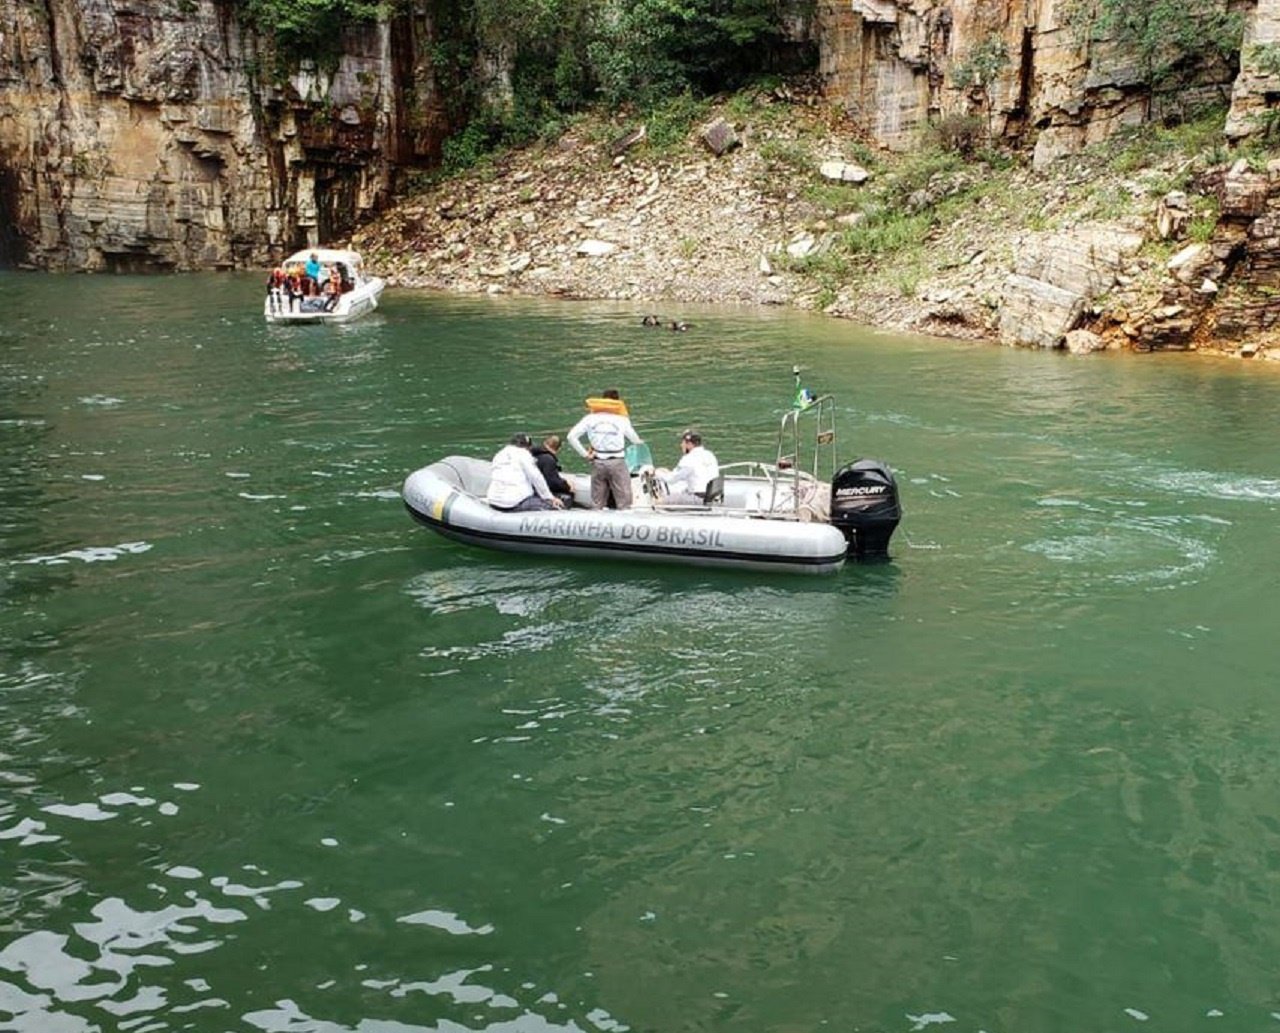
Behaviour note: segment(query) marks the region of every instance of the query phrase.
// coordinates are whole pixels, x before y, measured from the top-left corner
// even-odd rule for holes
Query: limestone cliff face
[[[361,214],[386,200],[396,168],[438,155],[444,119],[435,84],[414,59],[421,40],[429,41],[432,29],[423,15],[341,32],[341,58],[331,71],[305,67],[281,83],[270,72],[277,57],[239,23],[229,0],[0,0],[0,259],[54,269],[188,269],[262,265],[286,251],[342,234]]]
[[[916,146],[928,121],[949,115],[977,114],[987,119],[994,137],[1033,149],[1037,165],[1161,114],[1138,68],[1121,50],[1104,42],[1084,45],[1062,19],[1061,0],[818,0],[823,54],[821,72],[829,97],[844,106],[881,144],[900,151]],[[1224,63],[1208,59],[1202,67],[1188,71],[1185,87],[1171,103],[1190,106],[1207,99],[1227,99],[1236,73]],[[1004,59],[989,85],[966,84],[959,72],[986,48],[997,48]],[[1230,5],[1247,16],[1257,7],[1270,7],[1274,0],[1248,0]],[[1263,31],[1278,31],[1269,22]]]
[[[431,11],[451,5],[425,0],[388,22],[335,29],[337,59],[332,67],[297,67],[283,80],[276,73],[278,54],[238,20],[235,0],[0,0],[0,261],[63,269],[183,269],[261,265],[287,250],[344,236],[363,214],[385,203],[404,169],[434,163],[450,126],[446,96],[429,56],[441,40]],[[1040,165],[1131,124],[1161,115],[1136,67],[1106,43],[1084,46],[1061,19],[1061,0],[816,0],[821,77],[832,101],[843,106],[880,142],[896,149],[912,148],[926,125],[950,115],[977,115],[996,138],[1032,150]],[[1259,47],[1280,42],[1280,0],[1221,0],[1247,17],[1241,73],[1211,62],[1189,71],[1176,103],[1232,97],[1228,134],[1249,135],[1280,98],[1280,76]],[[989,80],[966,82],[962,72],[984,48],[1000,52],[999,68]],[[511,55],[490,55],[489,85],[500,92]]]
[[[1257,0],[1256,6],[1247,18],[1240,72],[1233,89],[1232,104],[1226,126],[1226,136],[1238,140],[1257,132],[1264,119],[1273,108],[1280,93],[1280,71],[1273,60],[1269,62],[1265,56],[1269,50],[1274,55],[1274,48],[1280,45],[1280,0]]]

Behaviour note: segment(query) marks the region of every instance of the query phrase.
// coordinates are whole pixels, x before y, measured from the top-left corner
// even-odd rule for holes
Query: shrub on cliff
[[[1167,92],[1177,87],[1178,72],[1187,66],[1215,60],[1237,63],[1242,45],[1243,19],[1225,0],[1064,0],[1060,15],[1080,42],[1111,41],[1136,58],[1142,75],[1153,93]]]
[[[391,13],[396,5],[393,0],[282,0],[239,0],[242,16],[246,22],[262,33],[274,37],[281,49],[293,51],[296,56],[317,56],[337,45],[338,28],[354,22],[373,20]]]
[[[461,117],[453,146],[446,145],[450,167],[466,167],[489,146],[521,143],[559,131],[565,119],[586,106],[602,102],[610,109],[631,108],[654,114],[655,124],[673,109],[710,94],[737,87],[783,62],[792,49],[784,14],[797,6],[772,0],[548,0],[514,3],[509,0],[462,0],[439,14],[442,34],[454,42],[435,63],[446,80],[459,86],[451,94]],[[657,124],[649,128],[654,143],[663,133]]]

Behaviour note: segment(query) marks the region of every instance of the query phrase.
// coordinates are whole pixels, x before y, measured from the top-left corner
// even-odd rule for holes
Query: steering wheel
[[[665,487],[662,481],[651,467],[642,471],[641,476],[641,483],[643,491],[649,496],[656,500],[665,494]]]

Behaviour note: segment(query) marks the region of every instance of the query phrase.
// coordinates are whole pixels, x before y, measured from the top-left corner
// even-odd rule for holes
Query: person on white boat
[[[323,291],[325,311],[333,311],[339,302],[342,291],[342,284],[340,274],[336,266],[331,271],[329,279],[325,282]]]
[[[318,289],[322,281],[323,268],[318,258],[318,254],[312,251],[304,269],[306,276],[310,278]]]
[[[686,429],[680,437],[682,457],[673,471],[664,477],[667,493],[661,501],[661,505],[703,505],[708,484],[720,474],[717,457],[702,444],[702,437],[698,432]]]
[[[285,271],[279,266],[275,266],[270,273],[267,282],[267,292],[270,310],[274,313],[283,311],[286,280]]]
[[[563,503],[553,495],[531,453],[532,442],[527,434],[517,433],[510,438],[510,443],[499,451],[492,461],[490,481],[485,499],[493,509],[508,512],[553,509],[563,508]]]
[[[616,509],[630,509],[632,502],[631,478],[625,458],[626,443],[643,444],[642,439],[637,435],[616,389],[608,389],[602,392],[600,403],[617,403],[588,412],[568,433],[567,438],[574,450],[591,463],[591,492],[593,509],[604,509],[612,497]],[[586,446],[579,440],[585,436]]]

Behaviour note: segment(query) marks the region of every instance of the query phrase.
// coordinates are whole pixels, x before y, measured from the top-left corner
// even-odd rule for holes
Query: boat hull
[[[412,473],[404,484],[403,499],[413,518],[445,537],[468,544],[500,550],[563,557],[580,557],[793,573],[822,574],[837,572],[844,563],[847,544],[841,532],[827,524],[764,519],[712,509],[678,512],[639,508],[623,511],[579,509],[511,513],[494,510],[482,501],[481,484],[487,485],[489,463],[465,457],[451,457]],[[578,497],[584,502],[588,494],[586,483],[577,483]]]
[[[264,304],[264,317],[269,324],[339,324],[349,322],[366,315],[376,309],[385,284],[380,278],[373,278],[354,290],[341,296],[338,304],[333,311],[290,311],[287,306],[282,310],[273,310],[270,299]]]

